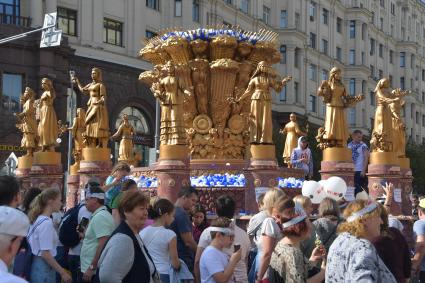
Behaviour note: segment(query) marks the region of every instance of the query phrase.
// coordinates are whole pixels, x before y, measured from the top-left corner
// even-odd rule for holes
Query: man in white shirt
[[[251,246],[249,238],[246,232],[242,229],[236,225],[235,221],[232,221],[231,228],[234,229],[234,245],[240,245],[241,253],[241,258],[236,265],[233,275],[234,275],[234,283],[244,283],[248,282],[247,273],[247,257]],[[234,217],[236,205],[234,200],[228,196],[224,195],[219,197],[216,201],[216,212],[218,217],[225,217],[230,219]],[[199,269],[199,265],[200,259],[204,250],[211,244],[211,228],[209,227],[203,231],[200,237],[196,254],[195,261],[195,274],[197,279],[200,283]],[[232,255],[234,251],[233,247],[228,248],[224,248],[223,252],[230,256]]]
[[[0,206],[0,282],[5,283],[24,283],[28,281],[7,272],[9,267],[12,263],[14,258],[20,247],[22,240],[27,234],[29,226],[29,220],[26,215],[17,209],[5,206]]]
[[[367,178],[366,174],[368,165],[369,155],[369,150],[366,144],[362,141],[363,135],[360,130],[354,130],[351,136],[353,141],[348,144],[348,148],[352,150],[352,158],[355,168],[354,182],[355,184],[355,195],[367,189]]]

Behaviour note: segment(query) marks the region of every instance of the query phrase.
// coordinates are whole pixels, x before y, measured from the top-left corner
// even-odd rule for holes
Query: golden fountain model
[[[153,70],[143,72],[138,78],[151,87],[154,96],[160,100],[161,106],[160,158],[168,154],[173,155],[175,151],[171,152],[170,146],[189,148],[189,153],[192,159],[242,159],[246,157],[250,142],[254,144],[272,144],[271,132],[271,102],[270,87],[278,91],[290,78],[281,79],[270,66],[280,61],[280,54],[277,49],[278,34],[269,31],[249,32],[226,27],[209,27],[183,31],[176,29],[162,31],[160,35],[149,40],[140,52],[140,57],[152,63]],[[267,124],[260,122],[262,118]]]

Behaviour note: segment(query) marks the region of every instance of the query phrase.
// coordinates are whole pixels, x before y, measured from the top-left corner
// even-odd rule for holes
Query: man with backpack
[[[83,275],[83,282],[92,282],[93,277],[97,268],[97,264],[102,250],[108,239],[115,227],[112,216],[108,211],[104,204],[105,198],[105,193],[100,187],[91,187],[86,194],[86,201],[85,205],[88,211],[92,213],[87,229],[81,234],[84,235],[80,256],[81,267],[81,272]]]

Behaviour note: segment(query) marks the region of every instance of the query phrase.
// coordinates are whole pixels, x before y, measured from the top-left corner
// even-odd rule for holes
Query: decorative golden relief
[[[278,92],[290,78],[281,80],[271,66],[280,60],[280,54],[277,49],[277,34],[269,31],[250,32],[222,27],[210,27],[205,29],[189,30],[168,30],[149,40],[139,53],[140,57],[154,64],[154,69],[142,73],[138,79],[150,86],[154,96],[161,101],[161,130],[160,137],[161,145],[188,144],[192,159],[243,159],[246,155],[249,143],[272,143],[271,128],[271,101],[270,86]],[[269,123],[267,128],[259,121],[265,117]],[[257,105],[256,111],[252,111],[252,103]],[[247,89],[251,81],[251,88]]]

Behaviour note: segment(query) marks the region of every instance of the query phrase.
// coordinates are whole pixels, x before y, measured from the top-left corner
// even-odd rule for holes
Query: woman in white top
[[[58,272],[64,282],[68,283],[72,282],[70,275],[63,269],[55,259],[56,253],[56,248],[59,240],[51,218],[50,218],[53,212],[58,212],[62,206],[62,196],[60,190],[51,188],[43,190],[32,202],[28,215],[31,225],[27,236],[27,240],[31,247],[32,252],[34,256],[32,261],[30,281],[33,283],[56,282],[56,272]]]
[[[277,204],[281,198],[286,197],[282,190],[276,189],[270,189],[266,194],[264,198],[264,205],[267,212],[268,216],[263,222],[261,227],[260,232],[261,237],[255,241],[258,249],[255,268],[256,269],[254,274],[255,278],[255,282],[259,282],[263,279],[267,279],[267,270],[269,266],[272,254],[277,243],[282,237],[279,225],[280,217],[280,212],[275,208]],[[252,276],[250,279],[252,280]]]
[[[174,219],[174,205],[168,199],[159,199],[154,204],[151,212],[155,222],[152,225],[145,228],[140,232],[140,236],[148,251],[152,257],[161,279],[163,283],[170,283],[170,276],[169,272],[170,268],[170,264],[175,269],[180,269],[180,263],[177,251],[177,240],[175,232],[164,227],[171,225]]]

